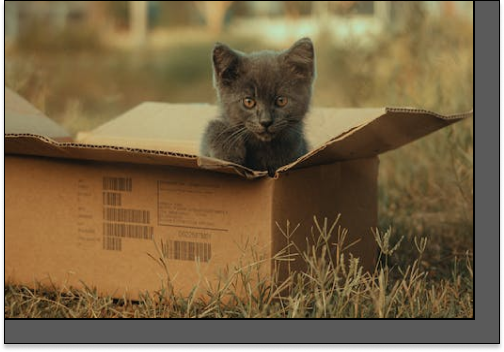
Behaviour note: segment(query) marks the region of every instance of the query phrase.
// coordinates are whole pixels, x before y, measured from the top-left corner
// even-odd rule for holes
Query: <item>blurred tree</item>
[[[352,12],[357,5],[358,1],[333,1],[335,2],[331,2],[335,5],[338,14],[348,14]]]
[[[127,30],[129,23],[129,1],[106,1],[107,6],[106,10],[109,15],[109,21],[113,24],[114,29],[119,30]]]
[[[300,2],[296,1],[283,1],[285,13],[288,18],[292,19],[296,19],[300,17]]]
[[[88,17],[89,24],[91,28],[98,30],[106,27],[110,27],[110,23],[108,16],[109,15],[108,10],[108,3],[104,1],[89,1],[87,5]]]
[[[5,1],[5,39],[13,42],[17,39],[19,32],[19,9],[17,1]]]
[[[205,21],[209,29],[215,34],[221,33],[223,28],[225,16],[228,10],[234,1],[193,1],[196,7]]]
[[[130,31],[133,44],[140,47],[144,45],[146,41],[147,37],[147,31],[148,23],[147,18],[148,14],[147,9],[147,1],[130,1]]]

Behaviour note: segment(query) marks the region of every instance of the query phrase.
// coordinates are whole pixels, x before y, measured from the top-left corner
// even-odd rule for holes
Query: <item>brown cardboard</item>
[[[359,244],[352,247],[352,254],[361,258],[362,265],[369,271],[374,267],[376,258],[376,245],[373,238],[370,234],[370,229],[377,226],[377,193],[378,157],[367,158],[323,165],[315,168],[308,168],[286,173],[275,182],[273,201],[273,219],[284,228],[287,221],[300,226],[293,236],[292,240],[302,252],[306,250],[306,238],[314,225],[313,216],[317,217],[321,222],[326,217],[331,224],[339,214],[343,214],[339,224],[349,230],[349,236],[345,242],[346,246],[358,240]],[[272,253],[277,253],[289,244],[283,236],[274,236]],[[303,270],[301,260],[290,264],[293,270]],[[274,225],[273,234],[277,231]]]
[[[357,242],[350,250],[369,271],[373,269],[377,249],[370,231],[377,223],[377,194],[378,154],[400,146],[472,114],[445,117],[421,110],[405,109],[313,109],[306,125],[312,150],[297,161],[281,169],[273,179],[266,174],[215,159],[197,156],[199,137],[207,121],[218,113],[215,107],[204,105],[180,105],[156,103],[145,103],[93,131],[81,134],[76,143],[57,140],[61,133],[40,134],[30,124],[5,135],[5,274],[8,281],[30,285],[36,282],[49,283],[59,286],[96,287],[100,293],[137,298],[140,292],[153,292],[167,286],[169,276],[175,290],[187,295],[196,285],[202,294],[210,287],[221,286],[230,275],[255,263],[266,277],[272,275],[285,278],[289,270],[304,270],[301,259],[288,263],[270,259],[288,245],[280,230],[288,221],[294,226],[301,224],[291,239],[302,251],[310,238],[314,215],[321,221],[326,217],[331,222],[341,213],[340,223],[350,231],[347,243]],[[38,121],[35,117],[45,119],[40,113],[28,110],[22,115],[6,114],[6,119],[26,117],[27,121]],[[9,99],[5,110],[16,110],[20,100]]]
[[[199,151],[199,142],[206,126],[209,121],[217,116],[218,110],[216,106],[205,104],[173,104],[150,102],[145,102],[115,119],[110,121],[90,132],[85,132],[78,135],[77,140],[82,143],[97,145],[111,145],[144,149],[170,151],[179,153],[197,155]],[[355,127],[368,122],[383,114],[385,110],[381,108],[353,109],[341,109],[315,108],[307,119],[306,130],[307,138],[313,149],[322,145],[331,139]]]
[[[246,243],[257,243],[256,251],[264,257],[271,257],[268,241],[270,230],[272,179],[265,179],[258,183],[245,182],[237,177],[207,172],[194,173],[191,169],[122,163],[80,162],[59,159],[6,156],[6,237],[6,263],[5,270],[6,280],[31,284],[36,280],[41,283],[81,287],[83,282],[90,287],[96,286],[101,293],[138,298],[139,292],[153,292],[167,286],[168,274],[156,260],[165,255],[173,285],[176,290],[186,294],[199,283],[202,290],[207,288],[205,279],[216,278],[219,272],[237,265],[240,259],[245,261],[252,254],[238,248]],[[177,254],[184,257],[184,250],[171,254],[178,242],[197,247],[193,252],[200,255],[200,265],[192,258],[173,258]],[[269,266],[264,265],[265,275],[269,275]]]

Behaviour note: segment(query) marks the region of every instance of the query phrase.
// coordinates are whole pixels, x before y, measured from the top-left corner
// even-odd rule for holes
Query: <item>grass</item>
[[[473,236],[473,129],[473,120],[466,120],[397,150],[382,155],[379,174],[379,223],[374,235],[381,248],[381,257],[374,272],[363,273],[356,258],[330,254],[335,252],[326,226],[313,224],[320,234],[317,248],[309,253],[297,253],[309,266],[305,273],[291,273],[288,280],[278,286],[269,278],[261,277],[254,266],[239,270],[203,301],[193,297],[181,297],[167,290],[143,295],[139,302],[98,296],[93,288],[78,290],[72,288],[5,286],[5,317],[283,317],[473,318]],[[164,49],[147,49],[139,53],[108,49],[94,44],[86,49],[86,41],[94,36],[87,33],[78,37],[79,50],[69,51],[56,47],[47,50],[32,43],[6,49],[6,85],[17,91],[73,133],[95,127],[146,100],[177,102],[215,102],[208,56],[214,41],[177,42]],[[370,48],[351,42],[342,47],[327,46],[322,36],[316,40],[318,73],[313,104],[317,106],[414,106],[445,113],[468,111],[473,107],[473,25],[448,17],[441,22],[422,16],[417,16],[404,31],[375,38],[376,45]],[[263,44],[227,34],[218,39],[244,51],[261,48]],[[237,295],[237,286],[255,288],[242,298]],[[343,232],[336,221],[333,231]]]
[[[144,293],[138,301],[98,296],[90,287],[83,290],[51,287],[38,287],[32,290],[21,286],[7,285],[5,291],[5,317],[98,318],[311,318],[471,318],[473,314],[473,276],[472,257],[468,255],[453,260],[450,277],[433,282],[421,265],[428,243],[427,238],[414,238],[414,256],[407,265],[390,265],[390,257],[401,249],[401,240],[394,242],[392,228],[382,233],[376,229],[373,233],[380,248],[380,259],[373,273],[364,272],[357,258],[346,255],[345,230],[338,225],[339,217],[329,226],[326,218],[322,225],[315,218],[314,225],[317,240],[307,252],[296,253],[305,263],[308,269],[303,272],[292,272],[285,281],[278,284],[271,278],[260,275],[260,263],[235,268],[234,273],[213,290],[208,290],[204,299],[191,295],[185,297],[175,294],[167,281],[167,288],[155,293]],[[287,260],[291,257],[279,256],[275,260]]]

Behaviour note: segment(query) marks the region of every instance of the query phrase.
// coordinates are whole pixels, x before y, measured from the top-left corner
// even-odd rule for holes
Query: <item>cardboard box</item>
[[[376,261],[377,248],[370,230],[377,226],[377,192],[378,154],[394,149],[471,115],[442,116],[422,110],[389,108],[371,109],[314,109],[307,121],[307,134],[313,150],[295,162],[280,169],[274,177],[222,161],[197,156],[199,138],[206,124],[217,112],[214,106],[145,103],[93,131],[79,134],[77,142],[69,142],[68,134],[15,94],[6,90],[5,178],[5,281],[31,285],[35,282],[71,287],[96,287],[99,293],[138,298],[139,292],[153,292],[167,286],[168,276],[176,292],[186,294],[197,285],[203,294],[206,289],[218,286],[228,276],[252,263],[256,264],[263,275],[285,277],[288,269],[303,270],[305,264],[298,258],[289,264],[271,259],[290,243],[279,229],[301,224],[290,239],[303,251],[311,237],[314,215],[321,221],[326,217],[331,222],[341,213],[340,225],[348,229],[347,243],[358,241],[349,251],[358,256],[366,269],[372,270]]]

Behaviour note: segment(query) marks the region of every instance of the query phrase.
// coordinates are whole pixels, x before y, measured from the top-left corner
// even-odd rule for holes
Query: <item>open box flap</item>
[[[361,124],[336,137],[292,163],[280,169],[279,173],[293,168],[300,168],[320,164],[325,164],[337,161],[364,158],[374,156],[400,147],[406,144],[421,138],[437,130],[463,119],[473,117],[473,111],[465,113],[446,116],[424,110],[409,108],[386,108],[384,114]]]
[[[19,111],[26,120],[19,128],[6,130],[4,146],[6,154],[33,155],[62,158],[151,164],[204,169],[239,175],[248,178],[256,178],[266,176],[267,172],[259,172],[225,161],[198,156],[199,142],[208,122],[217,116],[219,110],[215,106],[200,104],[143,103],[119,117],[90,132],[80,134],[77,139],[77,143],[64,142],[68,135],[56,124],[42,114],[23,99],[11,94],[9,111]],[[401,146],[461,119],[472,116],[472,112],[460,115],[444,116],[422,110],[401,108],[353,109],[314,108],[306,120],[306,136],[313,149],[295,162],[280,169],[279,173],[294,168],[301,168],[314,165],[373,156]],[[34,123],[38,126],[45,124],[45,128],[32,127],[28,121],[49,120],[49,123]],[[15,119],[20,115],[6,114],[6,120]]]
[[[80,160],[88,160],[114,162],[124,163],[147,164],[191,168],[200,168],[217,171],[223,173],[234,174],[251,179],[264,176],[267,173],[254,171],[239,165],[210,158],[203,158],[192,155],[155,150],[96,145],[63,142],[58,142],[46,137],[30,134],[6,134],[4,141],[5,153],[8,155],[27,155]]]
[[[77,142],[96,145],[109,145],[169,151],[194,155],[199,155],[199,143],[209,121],[218,116],[218,108],[212,105],[204,104],[176,104],[149,102],[145,102],[116,118],[89,132],[78,133]],[[371,121],[385,112],[383,108],[342,109],[326,108],[314,108],[307,117],[305,127],[306,138],[313,149],[322,145],[333,138],[362,124]]]
[[[61,141],[70,141],[72,136],[54,121],[49,118],[23,98],[5,86],[5,134],[28,133],[49,137],[54,140]]]

